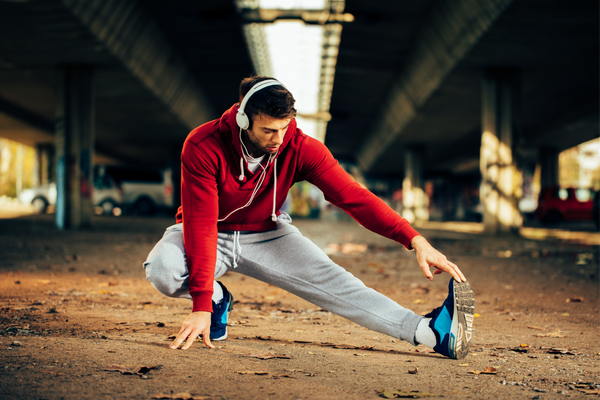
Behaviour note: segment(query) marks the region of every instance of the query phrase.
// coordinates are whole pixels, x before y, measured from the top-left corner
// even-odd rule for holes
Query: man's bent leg
[[[147,280],[160,292],[165,295],[170,297],[191,299],[188,286],[189,274],[185,253],[183,238],[183,231],[182,224],[177,224],[167,228],[162,238],[155,246],[149,254],[143,265],[146,273]],[[215,279],[223,275],[227,270],[226,266],[220,261],[220,257],[217,257],[217,263],[215,269]],[[213,286],[217,298],[213,297],[213,300],[218,300],[223,297],[223,292],[221,286],[215,281]]]
[[[288,291],[314,304],[375,331],[415,344],[415,333],[418,324],[423,318],[376,291],[365,286],[363,282],[341,267],[332,262],[329,257],[307,238],[303,237],[295,227],[281,222],[276,235],[274,231],[241,236],[242,253],[236,271],[255,278]]]
[[[147,279],[159,292],[170,297],[191,299],[188,286],[189,276],[184,247],[182,224],[177,224],[168,228],[162,238],[151,251],[144,265]],[[211,318],[211,340],[223,340],[227,338],[227,323],[233,304],[233,297],[221,283],[213,280],[213,312]],[[218,255],[215,270],[215,279],[227,272],[227,268]]]
[[[171,297],[192,299],[189,293],[188,284],[189,275],[183,242],[183,233],[181,223],[167,228],[162,238],[155,246],[149,254],[143,265],[145,270],[147,279],[158,291],[167,296]]]

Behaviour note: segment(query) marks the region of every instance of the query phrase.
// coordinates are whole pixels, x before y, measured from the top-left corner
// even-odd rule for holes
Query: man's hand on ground
[[[205,345],[210,348],[214,348],[210,341],[211,312],[199,311],[197,312],[192,312],[183,322],[180,330],[175,340],[170,346],[171,349],[176,349],[187,339],[186,343],[182,348],[182,350],[187,350],[193,343],[197,337],[201,334],[203,335],[203,340]]]
[[[457,282],[462,282],[467,280],[456,264],[451,262],[441,253],[430,245],[428,241],[423,236],[417,236],[412,240],[411,245],[415,250],[418,263],[428,281],[434,279],[429,267],[435,267],[436,269],[433,274],[440,274],[443,272],[447,272],[451,274]]]

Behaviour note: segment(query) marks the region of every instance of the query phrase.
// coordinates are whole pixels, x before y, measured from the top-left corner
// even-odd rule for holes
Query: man
[[[436,250],[402,218],[377,197],[353,181],[322,143],[303,134],[296,126],[293,96],[281,83],[271,78],[254,76],[241,81],[239,101],[220,117],[193,130],[184,143],[182,154],[182,204],[176,216],[177,224],[169,227],[144,264],[148,280],[164,295],[192,299],[192,313],[185,319],[171,348],[188,349],[200,334],[206,346],[213,347],[211,340],[224,340],[227,336],[227,321],[234,299],[223,284],[214,280],[232,269],[293,293],[323,308],[371,329],[406,341],[415,345],[421,343],[450,358],[463,358],[468,353],[475,302],[473,292],[459,268]],[[291,186],[305,179],[323,191],[327,200],[341,208],[368,229],[416,250],[417,262],[428,280],[434,279],[429,267],[435,267],[434,275],[447,271],[451,276],[448,297],[443,305],[425,317],[419,316],[372,289],[336,264],[292,225],[288,215],[279,211]]]

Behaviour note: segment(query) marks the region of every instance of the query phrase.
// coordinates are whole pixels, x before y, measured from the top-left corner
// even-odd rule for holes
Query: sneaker
[[[223,298],[217,303],[213,302],[213,312],[211,316],[210,338],[213,342],[227,339],[227,323],[233,307],[234,300],[232,295],[221,282],[218,282],[223,291]]]
[[[473,291],[470,285],[466,282],[459,283],[452,278],[449,284],[449,294],[442,306],[429,313],[425,317],[431,318],[429,326],[433,331],[436,337],[436,345],[433,350],[441,354],[454,359],[462,359],[469,353],[469,342],[472,337],[475,300]]]

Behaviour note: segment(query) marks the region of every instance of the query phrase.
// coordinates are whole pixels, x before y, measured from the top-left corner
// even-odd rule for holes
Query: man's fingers
[[[191,329],[184,327],[182,327],[176,338],[173,343],[169,346],[172,349],[177,349],[189,335],[189,330]]]
[[[448,272],[452,275],[451,276],[458,282],[462,282],[467,280],[462,275],[457,267],[454,268],[449,268]]]
[[[447,263],[449,267],[449,271],[456,281],[461,282],[465,282],[466,280],[465,276],[464,275],[460,270],[457,265],[449,261],[447,261]]]
[[[427,262],[424,262],[420,263],[420,268],[422,269],[423,273],[427,279],[431,281],[433,280],[433,276],[430,270],[429,265]]]
[[[202,333],[203,335],[203,340],[205,345],[210,348],[214,348],[214,344],[213,346],[210,340],[210,327],[209,327]]]
[[[448,263],[453,267],[456,272],[457,270],[458,275],[461,277],[462,281],[466,282],[467,281],[465,276],[457,265],[451,262]]]
[[[187,339],[186,343],[182,348],[182,350],[186,350],[190,348],[200,333],[200,331],[197,331],[195,330],[191,332]]]

